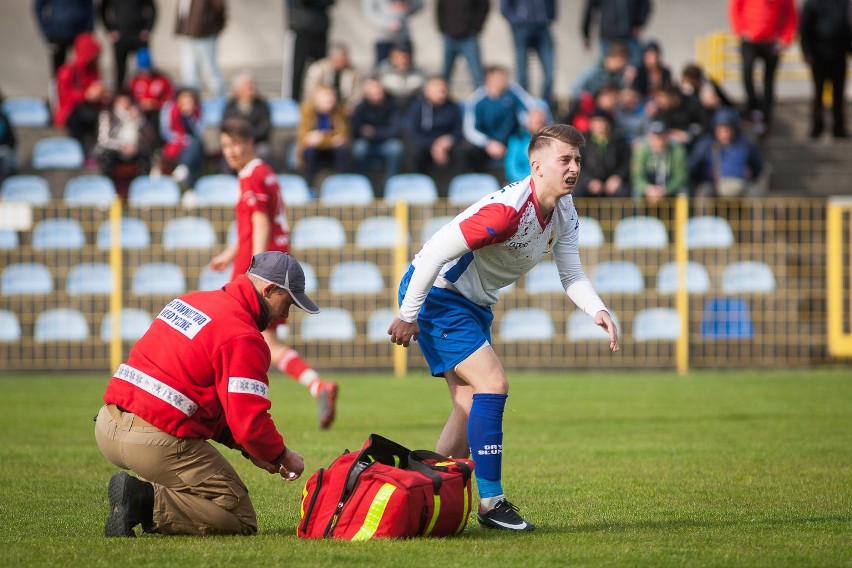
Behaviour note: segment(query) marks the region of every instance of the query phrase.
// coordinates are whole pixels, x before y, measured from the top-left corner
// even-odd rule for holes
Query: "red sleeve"
[[[472,215],[460,222],[460,229],[469,248],[475,250],[496,243],[508,240],[517,230],[519,222],[519,215],[516,210],[501,203],[491,203],[481,208]]]
[[[256,212],[268,213],[269,197],[262,172],[256,170],[249,176],[240,180],[241,188],[241,199],[244,203],[248,212],[249,216]]]
[[[791,44],[796,34],[798,27],[798,12],[794,0],[787,0],[781,19],[782,19],[782,28],[780,32],[780,37],[785,46]]]
[[[219,398],[225,411],[226,420],[235,442],[244,448],[251,456],[273,463],[278,463],[285,452],[284,442],[269,413],[270,406],[268,379],[266,372],[270,364],[270,352],[261,338],[243,336],[235,339],[221,349],[221,369],[217,387]]]

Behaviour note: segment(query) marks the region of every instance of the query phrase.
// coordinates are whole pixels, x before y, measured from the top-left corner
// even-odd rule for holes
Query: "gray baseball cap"
[[[276,251],[268,251],[255,255],[252,259],[248,273],[288,291],[298,307],[307,312],[314,314],[320,311],[316,305],[305,293],[305,287],[306,281],[304,272],[298,261],[288,254]]]

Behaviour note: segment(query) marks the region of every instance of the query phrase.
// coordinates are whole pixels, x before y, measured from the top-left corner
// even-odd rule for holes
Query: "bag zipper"
[[[361,476],[373,463],[367,463],[356,460],[347,472],[346,481],[335,511],[324,532],[322,537],[328,537],[333,532],[340,517],[346,502],[355,491],[361,481]],[[357,473],[357,480],[347,492],[347,486],[349,478],[356,468],[361,468]]]
[[[323,467],[318,470],[317,482],[315,489],[305,513],[304,519],[301,528],[302,533],[307,533],[307,526],[309,522],[321,489],[325,470]]]

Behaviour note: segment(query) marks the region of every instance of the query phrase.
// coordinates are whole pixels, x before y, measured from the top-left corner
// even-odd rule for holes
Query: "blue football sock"
[[[478,393],[473,395],[473,402],[468,423],[468,438],[475,467],[474,471],[480,496],[482,498],[494,497],[503,494],[501,482],[503,432],[502,427],[503,414],[507,396],[503,394],[482,394]]]

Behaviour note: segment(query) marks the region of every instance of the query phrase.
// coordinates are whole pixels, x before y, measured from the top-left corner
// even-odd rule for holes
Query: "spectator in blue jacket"
[[[490,161],[502,161],[505,157],[507,145],[510,137],[519,130],[527,112],[536,105],[536,101],[524,90],[516,84],[510,83],[507,70],[499,65],[487,68],[484,86],[476,90],[467,100],[465,106],[464,123],[465,151],[468,167],[478,172],[487,171]]]
[[[440,76],[433,76],[426,81],[421,94],[414,99],[407,109],[403,124],[406,139],[407,159],[407,170],[424,174],[436,168],[448,178],[463,169],[463,155],[461,149],[462,133],[461,128],[462,116],[458,104],[450,98],[446,80]],[[438,184],[439,191],[445,196],[446,184]]]
[[[592,20],[597,19],[599,26],[598,36],[601,54],[607,54],[612,43],[616,41],[625,43],[630,51],[630,62],[635,67],[640,66],[642,53],[640,42],[641,33],[653,9],[652,0],[586,0],[581,27],[585,48],[590,50]]]
[[[535,51],[539,58],[543,71],[543,84],[539,96],[553,107],[552,89],[554,68],[554,42],[548,26],[556,19],[555,0],[501,0],[501,12],[508,21],[511,27],[515,44],[517,81],[524,90],[529,90],[527,67],[528,51]]]
[[[758,148],[749,140],[739,132],[739,117],[735,108],[723,107],[718,110],[714,118],[713,132],[699,139],[689,156],[689,165],[690,173],[697,197],[723,197],[758,196],[759,190],[756,181],[763,168],[763,162]]]
[[[386,178],[399,173],[403,149],[403,145],[400,139],[400,121],[396,102],[392,97],[388,97],[380,81],[373,76],[363,82],[363,99],[354,110],[351,120],[351,130],[353,138],[352,155],[355,167],[357,172],[366,175],[371,162],[380,161],[384,164]]]
[[[53,66],[53,76],[55,77],[59,67],[65,63],[67,51],[73,46],[74,39],[81,33],[93,31],[94,24],[94,9],[93,0],[35,0],[34,7],[37,20],[41,31],[47,41],[51,54]]]

